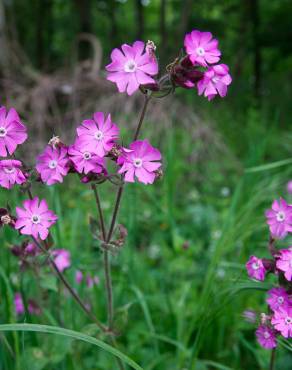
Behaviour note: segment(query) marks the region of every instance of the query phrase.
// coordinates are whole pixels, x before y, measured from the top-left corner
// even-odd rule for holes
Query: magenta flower
[[[267,303],[271,309],[271,310],[275,311],[281,309],[279,308],[284,308],[284,309],[288,308],[289,304],[289,297],[285,289],[281,287],[277,288],[274,288],[268,291],[268,297],[266,300]]]
[[[100,173],[103,171],[104,167],[104,159],[98,156],[94,153],[87,150],[81,145],[77,143],[76,143],[69,148],[68,153],[69,156],[74,165],[75,168],[77,172],[82,173],[88,174],[90,172],[96,173]]]
[[[86,283],[87,287],[91,289],[94,285],[99,285],[100,281],[98,276],[94,276],[93,278],[89,275],[87,275],[86,278]]]
[[[118,137],[119,133],[119,129],[111,120],[110,113],[105,119],[104,112],[95,112],[92,120],[84,120],[81,125],[77,129],[77,133],[78,137],[76,145],[84,150],[94,153],[99,157],[103,157],[113,148],[114,142]]]
[[[56,222],[58,218],[53,212],[48,209],[48,206],[45,200],[41,200],[40,203],[38,197],[33,198],[35,199],[30,200],[26,200],[22,203],[24,208],[16,207],[17,220],[15,226],[16,229],[20,230],[20,233],[24,235],[32,235],[36,240],[39,236],[43,240],[45,240],[49,233],[49,228]]]
[[[14,301],[15,311],[17,315],[19,315],[23,314],[25,310],[21,294],[18,291],[14,296]]]
[[[56,249],[52,251],[52,256],[54,257],[54,261],[60,272],[64,272],[63,271],[71,266],[71,255],[69,251],[64,249]]]
[[[292,180],[290,180],[287,184],[287,192],[290,194],[292,194]]]
[[[26,178],[21,169],[22,164],[21,162],[17,160],[13,160],[9,159],[10,160],[1,160],[0,163],[0,185],[5,188],[9,189],[13,187],[14,184],[21,184],[25,182]]]
[[[63,183],[63,177],[67,175],[69,170],[69,160],[66,147],[54,148],[49,145],[47,145],[43,153],[37,157],[37,163],[36,168],[41,177],[42,181],[48,185],[52,185],[58,182]]]
[[[274,312],[274,316],[272,318],[271,322],[275,329],[278,331],[286,338],[292,337],[292,308],[290,305],[290,308],[285,309],[281,308],[278,310]]]
[[[262,281],[265,279],[265,275],[266,271],[264,266],[262,260],[252,255],[246,264],[246,267],[249,277],[253,278],[257,280]]]
[[[116,48],[112,51],[111,56],[112,61],[106,68],[108,72],[107,79],[117,84],[119,92],[127,92],[128,95],[132,95],[137,89],[138,91],[140,85],[152,84],[156,82],[151,76],[157,75],[158,71],[158,64],[154,55],[151,54],[144,51],[145,45],[142,41],[135,41],[132,46],[125,44],[121,45],[121,50]]]
[[[14,296],[14,301],[15,311],[17,315],[20,315],[24,313],[25,311],[25,309],[22,297],[20,293],[18,291]],[[40,308],[34,300],[30,299],[29,299],[27,303],[28,303],[28,312],[31,314],[39,315],[41,312]]]
[[[220,59],[221,53],[218,47],[218,40],[214,39],[210,32],[201,32],[197,30],[194,30],[190,33],[185,35],[184,44],[186,51],[190,58],[193,64],[198,64],[205,67],[207,66],[207,63],[212,64],[217,63]]]
[[[286,250],[287,249],[280,250],[280,253],[278,258],[277,259],[276,263],[276,267],[280,270],[284,272],[284,275],[287,280],[290,281],[292,280],[292,247],[290,247],[290,248]]]
[[[152,184],[155,179],[155,172],[161,165],[161,163],[157,161],[161,160],[161,155],[158,149],[156,149],[150,145],[148,141],[144,140],[145,141],[136,141],[130,144],[129,149],[123,149],[123,153],[118,159],[118,164],[123,165],[119,171],[120,174],[125,174],[125,178],[124,178],[126,182],[134,182],[136,176],[139,182],[146,184]]]
[[[277,344],[275,331],[271,328],[265,325],[260,325],[256,331],[256,335],[258,342],[263,348],[268,349],[276,348]]]
[[[83,278],[83,273],[79,270],[77,270],[75,274],[75,280],[77,284],[80,284],[82,282]]]
[[[265,213],[271,234],[275,238],[282,239],[286,237],[289,232],[292,232],[292,207],[283,199],[281,197],[279,201],[275,200],[272,205],[272,208],[266,211]]]
[[[18,145],[23,143],[27,138],[26,127],[22,124],[18,115],[15,109],[11,108],[7,114],[6,109],[3,105],[0,109],[0,156],[5,157],[9,154],[12,155],[16,149]]]
[[[204,96],[208,98],[209,102],[211,100],[218,94],[222,97],[225,97],[227,93],[227,86],[231,84],[232,79],[229,73],[229,67],[225,64],[221,64],[209,67],[205,73],[202,79],[198,81],[197,85],[198,89],[198,94],[201,95],[204,93]]]

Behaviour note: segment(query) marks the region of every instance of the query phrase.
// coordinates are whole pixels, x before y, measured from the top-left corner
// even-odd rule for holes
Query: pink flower
[[[201,32],[197,30],[194,30],[190,33],[185,35],[184,44],[187,54],[189,55],[192,62],[194,64],[196,63],[205,67],[207,66],[207,63],[212,64],[217,63],[220,59],[221,53],[218,47],[218,40],[214,39],[210,32]]]
[[[129,149],[123,149],[123,153],[118,159],[118,164],[123,165],[119,171],[120,174],[125,174],[125,182],[135,182],[134,177],[137,177],[138,181],[139,181],[145,184],[152,184],[155,179],[155,172],[161,165],[161,163],[156,161],[161,160],[161,155],[158,149],[156,149],[150,145],[148,141],[144,140],[145,141],[136,141],[130,144]]]
[[[16,207],[17,220],[15,226],[16,229],[20,230],[20,233],[24,235],[32,235],[36,240],[39,236],[43,240],[45,240],[49,233],[49,228],[56,222],[58,218],[52,211],[48,210],[48,206],[45,200],[41,200],[40,203],[38,197],[33,198],[35,199],[30,200],[26,200],[22,203],[24,208]]]
[[[292,207],[286,203],[287,202],[283,199],[281,197],[279,201],[275,200],[272,205],[272,208],[266,211],[265,213],[271,234],[275,238],[282,239],[286,237],[289,232],[292,232]]]
[[[104,167],[104,159],[98,156],[94,153],[87,150],[81,145],[77,143],[71,146],[68,151],[69,156],[74,165],[75,168],[77,172],[82,173],[88,174],[90,172],[96,173],[100,173],[103,171]]]
[[[18,291],[16,294],[15,292],[14,299],[15,311],[17,315],[20,315],[24,313],[25,311],[25,309],[22,297],[20,293]],[[27,303],[28,303],[28,312],[31,314],[39,315],[41,312],[40,308],[36,302],[34,300],[30,299],[29,299]]]
[[[280,270],[284,272],[284,275],[287,280],[290,281],[292,280],[292,247],[290,247],[290,248],[286,250],[287,249],[280,250],[279,258],[277,258],[276,265],[276,267]]]
[[[277,345],[276,336],[275,331],[271,328],[265,325],[260,325],[256,331],[256,335],[258,342],[263,348],[270,349],[275,348]]]
[[[266,301],[270,308],[274,311],[278,310],[281,308],[287,308],[289,305],[289,297],[285,289],[281,287],[277,288],[274,288],[268,291],[268,297]]]
[[[60,272],[64,272],[63,271],[71,266],[71,255],[69,251],[64,249],[56,249],[52,251],[52,254],[54,258],[54,261],[58,268]]]
[[[117,84],[119,92],[123,92],[127,91],[127,95],[132,95],[137,89],[138,91],[140,85],[143,85],[155,83],[155,81],[151,76],[158,74],[158,64],[154,55],[144,52],[144,43],[140,41],[135,41],[132,46],[125,44],[121,46],[122,51],[116,48],[112,51],[111,56],[112,61],[106,68],[108,72],[107,79]]]
[[[253,278],[257,280],[262,281],[265,279],[265,275],[266,271],[264,266],[262,260],[252,255],[246,264],[246,267],[249,277]]]
[[[292,194],[292,180],[290,180],[287,184],[287,190],[288,194]]]
[[[63,177],[67,175],[69,170],[69,160],[66,147],[53,148],[48,144],[47,146],[42,154],[38,156],[36,168],[41,177],[42,181],[48,185],[52,185],[58,182],[63,182]]]
[[[19,315],[23,314],[25,310],[21,294],[18,291],[14,296],[14,301],[15,311],[17,315]]]
[[[0,185],[5,188],[9,189],[13,187],[14,184],[21,184],[25,182],[26,178],[21,169],[22,164],[21,162],[17,160],[13,160],[9,159],[10,160],[1,160],[0,163]]]
[[[77,284],[80,284],[82,282],[83,278],[83,273],[79,270],[77,270],[75,274],[75,280]]]
[[[209,102],[211,100],[218,94],[222,97],[225,97],[227,93],[227,86],[231,84],[232,79],[229,73],[229,67],[225,64],[220,64],[213,66],[209,67],[207,71],[204,74],[203,79],[199,80],[197,85],[198,89],[198,94],[201,95],[204,93],[204,96],[208,98]]]
[[[6,108],[2,106],[0,109],[0,156],[5,157],[9,154],[12,155],[16,149],[18,145],[23,143],[27,138],[26,127],[22,124],[18,115],[15,109],[13,108],[10,109],[6,115]]]
[[[274,316],[272,318],[271,322],[275,329],[278,331],[286,338],[292,337],[292,307],[285,309],[281,308],[278,310],[274,312]]]
[[[87,287],[91,289],[94,285],[98,285],[100,282],[99,278],[98,276],[94,276],[93,278],[89,275],[87,275],[86,278],[86,283]]]
[[[77,129],[77,133],[78,137],[77,142],[78,147],[95,154],[100,157],[104,157],[112,148],[114,144],[114,142],[118,137],[119,133],[119,129],[111,120],[110,113],[105,119],[104,112],[95,112],[92,120],[84,120],[81,125]]]

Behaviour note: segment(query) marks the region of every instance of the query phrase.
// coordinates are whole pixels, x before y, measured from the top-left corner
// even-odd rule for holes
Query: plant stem
[[[275,360],[276,352],[276,348],[273,348],[271,354],[270,361],[269,370],[274,370],[275,368]]]
[[[91,187],[94,193],[97,206],[99,219],[100,223],[100,228],[102,233],[102,237],[105,242],[106,239],[106,233],[104,219],[102,211],[101,204],[98,192],[96,185],[97,184],[92,184]]]
[[[145,95],[144,105],[143,106],[140,117],[136,130],[134,136],[133,141],[137,140],[139,135],[142,124],[144,120],[145,115],[148,104],[151,98],[151,96]]]
[[[65,286],[68,290],[72,296],[82,309],[87,315],[103,332],[107,332],[108,330],[107,329],[87,308],[78,295],[71,286],[64,276],[60,271],[54,261],[49,252],[33,237],[32,238],[34,242],[38,247],[47,257],[52,267],[61,281]]]

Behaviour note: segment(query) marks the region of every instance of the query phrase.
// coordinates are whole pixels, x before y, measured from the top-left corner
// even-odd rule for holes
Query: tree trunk
[[[143,40],[144,32],[144,8],[142,4],[141,0],[136,0],[136,15],[137,33],[137,39],[139,40]]]

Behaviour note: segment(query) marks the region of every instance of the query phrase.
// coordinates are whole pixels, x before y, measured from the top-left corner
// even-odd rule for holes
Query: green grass
[[[218,129],[229,149],[223,154],[214,143],[210,155],[193,164],[190,153],[200,149],[204,143],[193,142],[187,130],[175,122],[172,129],[159,139],[165,162],[164,178],[152,186],[133,184],[127,185],[118,222],[127,227],[129,234],[127,241],[119,254],[111,257],[115,300],[115,326],[121,334],[117,339],[119,351],[145,370],[214,369],[255,370],[268,368],[269,352],[262,349],[256,344],[253,326],[244,322],[241,316],[244,310],[250,308],[265,312],[265,291],[276,282],[271,277],[263,284],[250,281],[246,276],[244,265],[249,255],[267,256],[266,245],[268,238],[268,230],[265,224],[264,211],[275,197],[286,196],[285,184],[292,176],[289,154],[287,150],[285,132],[274,127],[269,131],[263,130],[270,122],[261,123],[259,114],[245,114],[248,121],[244,127],[236,125],[232,117],[222,113],[218,118]],[[116,369],[115,357],[105,349],[93,345],[107,340],[83,314],[59,284],[50,277],[49,270],[43,266],[37,278],[32,270],[20,271],[17,260],[9,251],[9,246],[19,240],[9,228],[3,228],[1,232],[0,305],[0,324],[31,323],[40,326],[30,326],[31,330],[38,328],[37,332],[20,332],[25,326],[13,326],[17,332],[2,332],[0,336],[0,370],[75,370],[83,369],[101,370]],[[89,229],[89,216],[96,216],[96,209],[90,188],[80,184],[77,177],[66,177],[64,186],[56,185],[45,194],[51,208],[58,214],[59,220],[52,233],[57,248],[68,248],[72,255],[72,266],[64,273],[102,322],[106,320],[106,307],[101,253],[97,241],[92,239]],[[13,307],[13,295],[14,291],[22,291],[26,300],[33,297],[40,303],[43,311],[41,316],[26,315],[16,318]],[[77,269],[100,276],[100,284],[92,289],[75,285],[74,274]],[[114,197],[115,186],[101,184],[100,193],[108,224]],[[291,345],[282,342],[277,353],[277,370],[288,370],[291,359]],[[1,190],[1,205],[10,204],[13,209],[25,196]],[[75,331],[74,341],[58,335],[67,330]],[[66,329],[55,329],[55,335],[45,335],[47,325]],[[34,192],[44,197],[44,190],[34,188]],[[227,135],[233,125],[238,134]],[[0,329],[14,328],[6,325]]]

